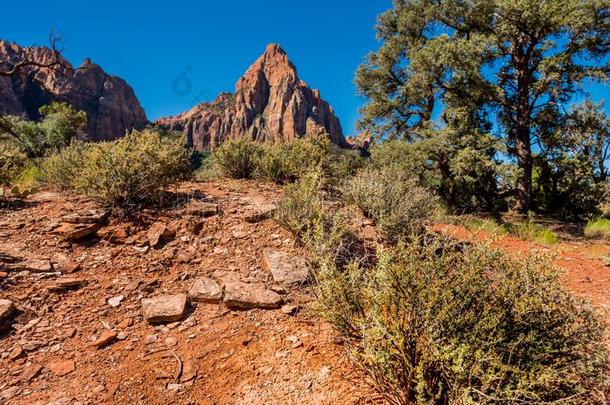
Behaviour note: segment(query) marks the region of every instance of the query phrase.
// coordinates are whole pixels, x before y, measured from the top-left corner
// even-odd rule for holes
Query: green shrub
[[[295,234],[312,253],[314,261],[330,258],[334,262],[344,262],[350,255],[351,248],[354,238],[347,224],[347,219],[338,206],[338,202],[330,202],[324,198],[324,178],[319,171],[308,172],[295,183],[287,186],[276,213],[276,220],[283,226]]]
[[[458,223],[463,226],[470,230],[475,231],[483,231],[495,234],[503,235],[508,233],[508,230],[505,226],[501,225],[495,220],[491,218],[484,218],[472,216],[466,216],[458,219]]]
[[[6,141],[0,141],[0,186],[10,185],[18,174],[22,171],[27,158],[14,143]]]
[[[214,159],[224,174],[229,177],[239,179],[249,179],[255,176],[262,149],[260,145],[248,137],[242,137],[237,139],[227,140],[214,151]]]
[[[513,224],[506,224],[505,227],[510,234],[522,239],[545,244],[555,244],[559,242],[559,237],[557,233],[541,225],[534,222],[529,218],[526,222]]]
[[[345,337],[352,358],[370,377],[378,391],[392,404],[427,403],[448,404],[501,403],[592,402],[607,387],[609,358],[604,336],[605,323],[585,301],[570,294],[561,287],[558,275],[541,257],[519,261],[485,246],[467,245],[437,236],[426,235],[379,254],[377,265],[367,270],[354,264],[340,271],[332,263],[323,266],[318,276],[317,292],[321,314]]]
[[[290,142],[281,141],[264,144],[262,154],[259,161],[259,174],[263,177],[281,184],[295,181],[306,173],[318,170],[327,178],[327,184],[337,185],[347,177],[352,176],[358,169],[364,165],[364,161],[356,151],[342,149],[334,144],[325,136],[309,136],[304,138],[300,138]]]
[[[190,170],[189,152],[184,148],[184,139],[180,138],[164,137],[155,131],[146,130],[141,132],[135,131],[116,141],[91,144],[74,144],[58,153],[51,156],[42,164],[42,179],[49,184],[64,189],[70,189],[82,194],[100,199],[106,203],[126,208],[158,200],[163,189],[185,177]]]
[[[40,177],[42,182],[64,191],[69,190],[75,190],[82,171],[86,163],[87,145],[81,142],[75,142],[58,152],[53,154],[41,161],[41,173]]]
[[[431,193],[418,185],[418,180],[410,174],[391,166],[379,169],[371,168],[363,170],[347,183],[346,190],[346,196],[363,210],[365,214],[375,221],[377,227],[387,240],[394,241],[410,237],[415,233],[420,233],[428,221],[433,218],[438,209],[438,201]]]
[[[587,238],[599,238],[610,239],[610,219],[604,218],[597,218],[597,219],[589,221],[584,229],[584,233]]]

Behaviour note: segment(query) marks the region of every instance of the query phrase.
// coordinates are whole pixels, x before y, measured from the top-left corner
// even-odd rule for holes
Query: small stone
[[[28,382],[32,380],[38,376],[42,370],[42,366],[41,366],[37,364],[32,364],[23,371],[20,377],[20,381]]]
[[[205,218],[217,215],[219,211],[218,204],[209,202],[203,202],[195,200],[192,200],[187,206],[185,211],[188,215],[205,217]]]
[[[167,347],[174,347],[178,344],[178,340],[177,339],[172,337],[169,337],[165,339],[165,343]]]
[[[140,246],[142,247],[136,246],[132,246],[132,248],[136,251],[140,253],[145,254],[149,251],[150,247],[148,246]]]
[[[107,300],[108,305],[109,305],[114,308],[118,307],[124,299],[125,298],[123,295],[119,295],[111,298]]]
[[[195,380],[197,376],[198,372],[198,371],[195,364],[193,360],[189,359],[188,359],[184,361],[183,366],[183,370],[182,374],[180,378],[180,383],[184,383]]]
[[[76,370],[76,366],[74,360],[57,360],[49,363],[47,367],[51,372],[57,376],[61,377],[69,374]]]
[[[303,284],[308,280],[310,271],[305,259],[301,257],[297,257],[284,252],[268,249],[264,249],[263,252],[262,264],[264,268],[271,272],[275,282],[286,285]]]
[[[154,323],[175,322],[181,320],[184,315],[186,309],[187,297],[185,294],[179,294],[175,295],[161,295],[145,299],[142,300],[142,312],[145,319],[150,323]]]
[[[11,351],[9,354],[9,359],[14,361],[24,356],[25,353],[22,347],[18,345],[16,345]]]
[[[117,335],[117,339],[121,341],[122,341],[126,340],[128,336],[127,335],[125,332],[119,332]]]
[[[255,308],[272,309],[278,308],[282,303],[282,297],[278,294],[270,290],[266,289],[264,285],[254,284],[248,284],[237,281],[225,282],[225,291],[224,304],[231,309],[251,309]]]
[[[158,340],[158,336],[156,335],[149,335],[145,337],[145,344],[147,344],[147,345],[156,343]]]
[[[94,209],[86,211],[72,213],[62,217],[61,220],[64,222],[75,224],[96,224],[103,223],[108,217],[111,211],[104,209]]]
[[[97,395],[98,395],[105,391],[105,386],[101,384],[92,389],[92,392]]]
[[[125,329],[133,325],[133,319],[131,318],[126,318],[124,319],[116,326],[120,329]]]
[[[149,229],[147,233],[148,240],[151,247],[156,247],[160,242],[170,240],[176,237],[176,231],[170,228],[164,223],[160,222],[155,222]]]
[[[61,291],[73,289],[77,289],[87,283],[87,281],[81,278],[69,277],[64,277],[56,280],[49,288],[50,291]]]
[[[19,394],[20,390],[19,387],[15,386],[6,389],[1,392],[0,395],[3,399],[7,400],[11,399]]]
[[[183,390],[184,386],[181,384],[171,383],[167,385],[167,389],[171,391],[179,391]]]
[[[0,321],[7,319],[12,315],[15,310],[15,306],[13,302],[9,300],[4,299],[0,299]]]
[[[294,305],[290,304],[287,304],[283,306],[282,305],[281,312],[287,315],[293,315],[297,313],[298,311],[298,307]]]
[[[100,349],[107,346],[116,340],[117,336],[118,335],[114,332],[110,330],[104,330],[101,334],[101,335],[91,344],[99,349]]]
[[[58,270],[65,274],[70,274],[78,272],[82,269],[81,264],[77,262],[73,261],[68,261],[59,265],[58,266]]]
[[[189,291],[189,297],[192,301],[204,303],[218,303],[222,300],[223,294],[223,290],[217,282],[210,278],[206,277],[202,277],[196,279],[192,287]]]

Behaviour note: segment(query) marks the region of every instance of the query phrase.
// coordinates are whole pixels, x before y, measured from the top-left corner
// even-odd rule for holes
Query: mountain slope
[[[146,115],[132,89],[123,79],[109,75],[98,65],[86,59],[78,70],[72,70],[69,62],[64,60],[63,64],[68,67],[57,71],[32,67],[24,68],[20,74],[13,77],[0,77],[0,115],[15,115],[34,120],[39,118],[38,108],[53,101],[67,102],[75,108],[86,112],[88,117],[88,139],[93,140],[111,140],[123,136],[127,130],[144,127],[148,122]],[[19,59],[27,49],[0,39],[0,61]],[[36,61],[43,63],[52,59],[52,51],[44,47],[31,48]]]
[[[336,144],[345,146],[345,140],[340,123],[331,106],[321,98],[318,90],[311,90],[304,81],[299,80],[295,66],[291,63],[285,51],[278,45],[270,44],[264,54],[254,63],[237,83],[235,93],[222,93],[213,102],[199,104],[189,111],[173,117],[159,119],[156,123],[166,128],[184,131],[188,137],[189,144],[200,150],[212,149],[227,139],[249,136],[258,140],[291,140],[313,134],[325,134]]]

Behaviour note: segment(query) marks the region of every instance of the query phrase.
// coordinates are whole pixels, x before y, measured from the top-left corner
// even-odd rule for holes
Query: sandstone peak
[[[86,112],[88,117],[88,140],[111,140],[124,136],[125,132],[134,129],[143,128],[148,122],[146,115],[132,89],[124,80],[108,74],[98,65],[86,58],[78,70],[73,70],[71,64],[65,59],[61,61],[65,68],[53,70],[43,69],[31,66],[23,69],[19,74],[12,77],[0,77],[0,115],[17,115],[33,120],[39,119],[39,107],[54,101],[67,102],[76,109]],[[20,60],[28,50],[35,61],[43,64],[51,61],[54,56],[51,49],[39,46],[24,48],[15,43],[0,40],[0,60]]]
[[[198,150],[211,150],[227,139],[247,136],[259,140],[291,140],[309,135],[326,135],[335,143],[342,146],[346,145],[340,123],[333,110],[327,102],[321,99],[319,91],[309,88],[307,84],[298,78],[297,70],[282,47],[272,43],[267,46],[264,53],[252,64],[236,84],[235,94],[223,93],[213,102],[200,104],[189,111],[174,117],[164,118],[156,121],[160,125],[170,129],[185,131],[190,144]]]

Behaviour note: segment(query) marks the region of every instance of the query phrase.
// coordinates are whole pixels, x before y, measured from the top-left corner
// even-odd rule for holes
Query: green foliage
[[[40,111],[43,117],[41,122],[26,121],[15,117],[2,117],[0,124],[0,139],[9,139],[17,144],[21,150],[30,158],[41,157],[49,151],[58,151],[69,144],[77,135],[85,130],[87,125],[87,118],[86,113],[76,111],[66,103],[52,103],[49,105],[41,107]]]
[[[317,291],[320,313],[345,337],[352,358],[370,377],[378,391],[389,403],[400,404],[425,403],[476,404],[497,403],[544,403],[554,401],[580,403],[602,401],[608,382],[608,350],[604,340],[605,323],[585,301],[570,294],[561,287],[558,275],[541,257],[520,261],[483,246],[467,245],[437,236],[429,235],[381,252],[373,269],[353,265],[341,270],[328,263],[319,272]]]
[[[425,189],[419,186],[416,178],[406,172],[390,167],[379,169],[364,169],[347,183],[345,195],[365,212],[364,213],[375,221],[377,227],[385,238],[391,241],[403,240],[411,237],[415,234],[421,233],[425,229],[425,225],[438,211],[438,203],[436,198]]]
[[[597,238],[610,239],[610,219],[604,218],[598,218],[588,222],[584,230],[584,235],[588,238]]]
[[[128,208],[159,200],[163,189],[185,177],[190,171],[189,153],[184,147],[185,141],[181,138],[163,137],[159,133],[149,130],[134,131],[118,141],[86,144],[75,143],[50,157],[42,164],[42,177],[45,182],[63,189],[70,189],[82,194],[101,199],[104,202],[124,208]]]
[[[87,161],[88,145],[80,141],[76,141],[59,152],[52,154],[41,161],[41,181],[62,191],[73,190],[78,190],[80,178],[83,169]]]
[[[16,176],[20,173],[27,158],[19,149],[14,142],[0,142],[0,186],[10,185]]]
[[[256,173],[259,159],[262,152],[261,146],[250,138],[244,136],[236,139],[231,139],[226,141],[215,150],[214,155],[214,159],[224,174],[229,177],[239,179],[248,179],[253,177]]]
[[[486,205],[493,205],[495,189],[493,165],[497,152],[505,152],[517,162],[517,180],[509,192],[516,196],[516,206],[524,213],[530,209],[533,196],[532,185],[533,161],[532,145],[539,144],[543,151],[552,145],[545,143],[554,134],[565,134],[567,127],[562,107],[570,102],[586,80],[607,80],[608,66],[604,59],[610,47],[607,37],[610,30],[610,21],[607,17],[608,3],[604,0],[525,0],[521,1],[505,0],[407,0],[393,2],[393,7],[378,18],[377,32],[382,44],[357,71],[356,82],[360,93],[367,98],[361,125],[379,137],[397,138],[416,143],[422,142],[430,144],[428,159],[437,165],[443,183],[440,192],[451,205],[472,207],[468,197],[479,198],[481,191],[491,195]],[[490,134],[495,125],[504,146],[500,149],[489,140],[495,140]],[[456,195],[465,187],[466,196]],[[605,164],[597,158],[597,166]]]
[[[462,225],[468,229],[474,231],[482,231],[500,235],[508,233],[508,229],[504,226],[499,224],[496,220],[489,218],[483,218],[471,216],[467,216],[459,218],[458,223]]]
[[[285,191],[276,213],[276,219],[281,225],[295,234],[311,252],[315,261],[330,259],[334,262],[344,262],[350,255],[350,246],[353,241],[353,236],[347,224],[347,218],[341,211],[338,203],[330,201],[325,194],[324,189],[325,179],[319,171],[310,171],[295,183],[286,186]]]
[[[364,161],[356,151],[345,150],[335,145],[325,136],[309,136],[289,142],[281,141],[263,144],[263,152],[259,161],[259,172],[262,177],[269,179],[279,184],[295,181],[306,173],[317,170],[323,173],[329,183],[336,185],[345,178],[354,174],[356,170],[364,165]]]
[[[509,233],[521,239],[546,244],[555,244],[559,242],[559,237],[557,233],[537,223],[530,219],[522,223],[506,224],[505,227]]]

